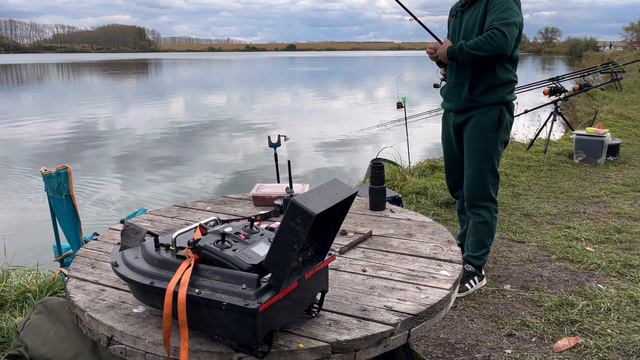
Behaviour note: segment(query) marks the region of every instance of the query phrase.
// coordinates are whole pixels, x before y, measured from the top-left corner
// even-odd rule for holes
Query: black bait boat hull
[[[321,301],[328,290],[328,266],[320,267],[312,276],[297,281],[278,294],[269,284],[247,276],[244,272],[200,264],[194,270],[187,294],[187,316],[189,327],[207,334],[225,343],[234,349],[259,357],[265,356],[270,350],[274,332],[289,323],[317,315],[322,305]],[[115,247],[111,257],[113,269],[118,276],[127,282],[133,296],[143,303],[154,308],[162,309],[167,285],[181,261],[173,261],[168,255],[153,251],[152,241],[146,239],[139,247],[121,252]],[[178,287],[174,290],[173,313],[178,314],[176,310]],[[141,257],[152,261],[140,262]],[[162,267],[155,267],[150,263],[156,263]],[[334,258],[330,257],[327,261],[327,265]],[[236,280],[229,284],[228,279]],[[218,278],[226,281],[214,280]]]
[[[329,291],[328,266],[336,257],[328,252],[356,195],[357,190],[335,179],[291,200],[276,233],[254,225],[255,217],[227,223],[216,218],[211,218],[178,231],[172,235],[160,236],[131,223],[125,223],[120,246],[114,247],[111,256],[111,264],[115,273],[127,283],[133,295],[143,303],[162,310],[168,285],[178,268],[186,259],[185,252],[187,248],[200,259],[193,268],[186,296],[186,313],[189,327],[207,334],[227,344],[234,349],[260,358],[266,356],[271,348],[275,331],[290,323],[314,317],[321,311],[325,295]],[[177,314],[178,287],[174,291],[173,314]]]

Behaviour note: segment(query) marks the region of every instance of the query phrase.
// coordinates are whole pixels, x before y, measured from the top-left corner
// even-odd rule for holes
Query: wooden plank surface
[[[293,324],[278,332],[270,358],[305,359],[366,359],[394,348],[426,331],[445,314],[451,305],[461,269],[459,250],[453,238],[444,227],[421,215],[391,206],[384,212],[371,213],[362,199],[357,198],[334,244],[334,250],[349,242],[359,234],[372,230],[373,236],[338,258],[330,267],[330,288],[321,315],[303,323]],[[126,284],[113,273],[109,259],[113,248],[119,243],[121,226],[116,224],[79,251],[70,271],[68,286],[71,306],[85,332],[120,356],[132,359],[151,359],[163,357],[161,312],[143,305],[131,295]],[[192,201],[152,211],[132,221],[155,232],[168,234],[213,215],[225,219],[251,215],[270,208],[255,208],[245,193],[216,199]],[[247,358],[195,331],[190,331],[190,356],[195,359]]]

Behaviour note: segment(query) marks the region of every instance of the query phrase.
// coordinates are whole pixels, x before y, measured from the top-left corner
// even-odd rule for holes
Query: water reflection
[[[37,84],[47,82],[64,82],[68,83],[80,81],[86,81],[92,78],[111,78],[116,81],[126,82],[134,80],[138,77],[147,77],[151,71],[157,71],[162,64],[147,59],[131,61],[127,60],[96,62],[70,63],[40,63],[18,64],[0,64],[0,87],[13,87]]]
[[[206,54],[97,54],[0,56],[0,160],[4,169],[0,185],[0,242],[5,241],[10,259],[19,264],[49,263],[52,231],[38,168],[43,165],[50,167],[65,163],[74,166],[76,190],[85,232],[99,231],[117,222],[121,216],[141,206],[156,208],[193,199],[249,191],[256,182],[270,182],[275,180],[272,152],[267,146],[266,135],[282,133],[292,137],[279,151],[281,161],[292,160],[294,179],[316,185],[334,177],[355,185],[360,182],[369,161],[385,146],[393,146],[382,154],[399,162],[407,162],[403,126],[374,133],[355,135],[352,131],[402,116],[394,107],[398,96],[408,96],[409,114],[438,107],[441,99],[431,85],[437,80],[436,71],[422,52],[337,52],[332,53]],[[410,124],[412,162],[441,155],[439,118]],[[542,60],[536,57],[523,57],[520,74],[523,83],[566,72],[566,65],[560,59]],[[541,94],[526,94],[518,99],[520,108],[545,102]],[[536,127],[529,117],[516,123],[526,128]]]
[[[518,72],[519,84],[525,84],[563,74],[571,70],[565,58],[559,57],[544,57],[528,55],[524,55],[521,59]],[[553,106],[548,106],[536,111],[517,117],[514,123],[511,136],[518,141],[529,141],[543,124],[549,113],[553,110]],[[537,89],[532,91],[519,94],[516,103],[516,114],[543,104],[547,103],[552,100],[546,97],[542,93],[542,89]],[[565,131],[558,121],[554,127],[551,137],[553,139],[559,139]],[[544,128],[542,133],[546,136],[548,128]]]

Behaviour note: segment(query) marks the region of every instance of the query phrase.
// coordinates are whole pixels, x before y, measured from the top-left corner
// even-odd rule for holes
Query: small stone
[[[590,247],[585,247],[585,250],[591,252],[595,252],[596,250]]]
[[[297,345],[297,349],[302,350],[305,348],[304,344],[300,343],[298,344]]]

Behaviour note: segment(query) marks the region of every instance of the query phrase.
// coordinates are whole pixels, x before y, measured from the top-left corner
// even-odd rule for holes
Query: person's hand
[[[435,62],[439,60],[438,59],[436,55],[439,47],[440,47],[440,44],[436,43],[435,43],[427,46],[426,51],[427,54],[431,60]]]
[[[446,64],[450,63],[447,55],[447,51],[451,44],[450,40],[447,39],[439,46],[436,52],[435,56],[436,60]]]

